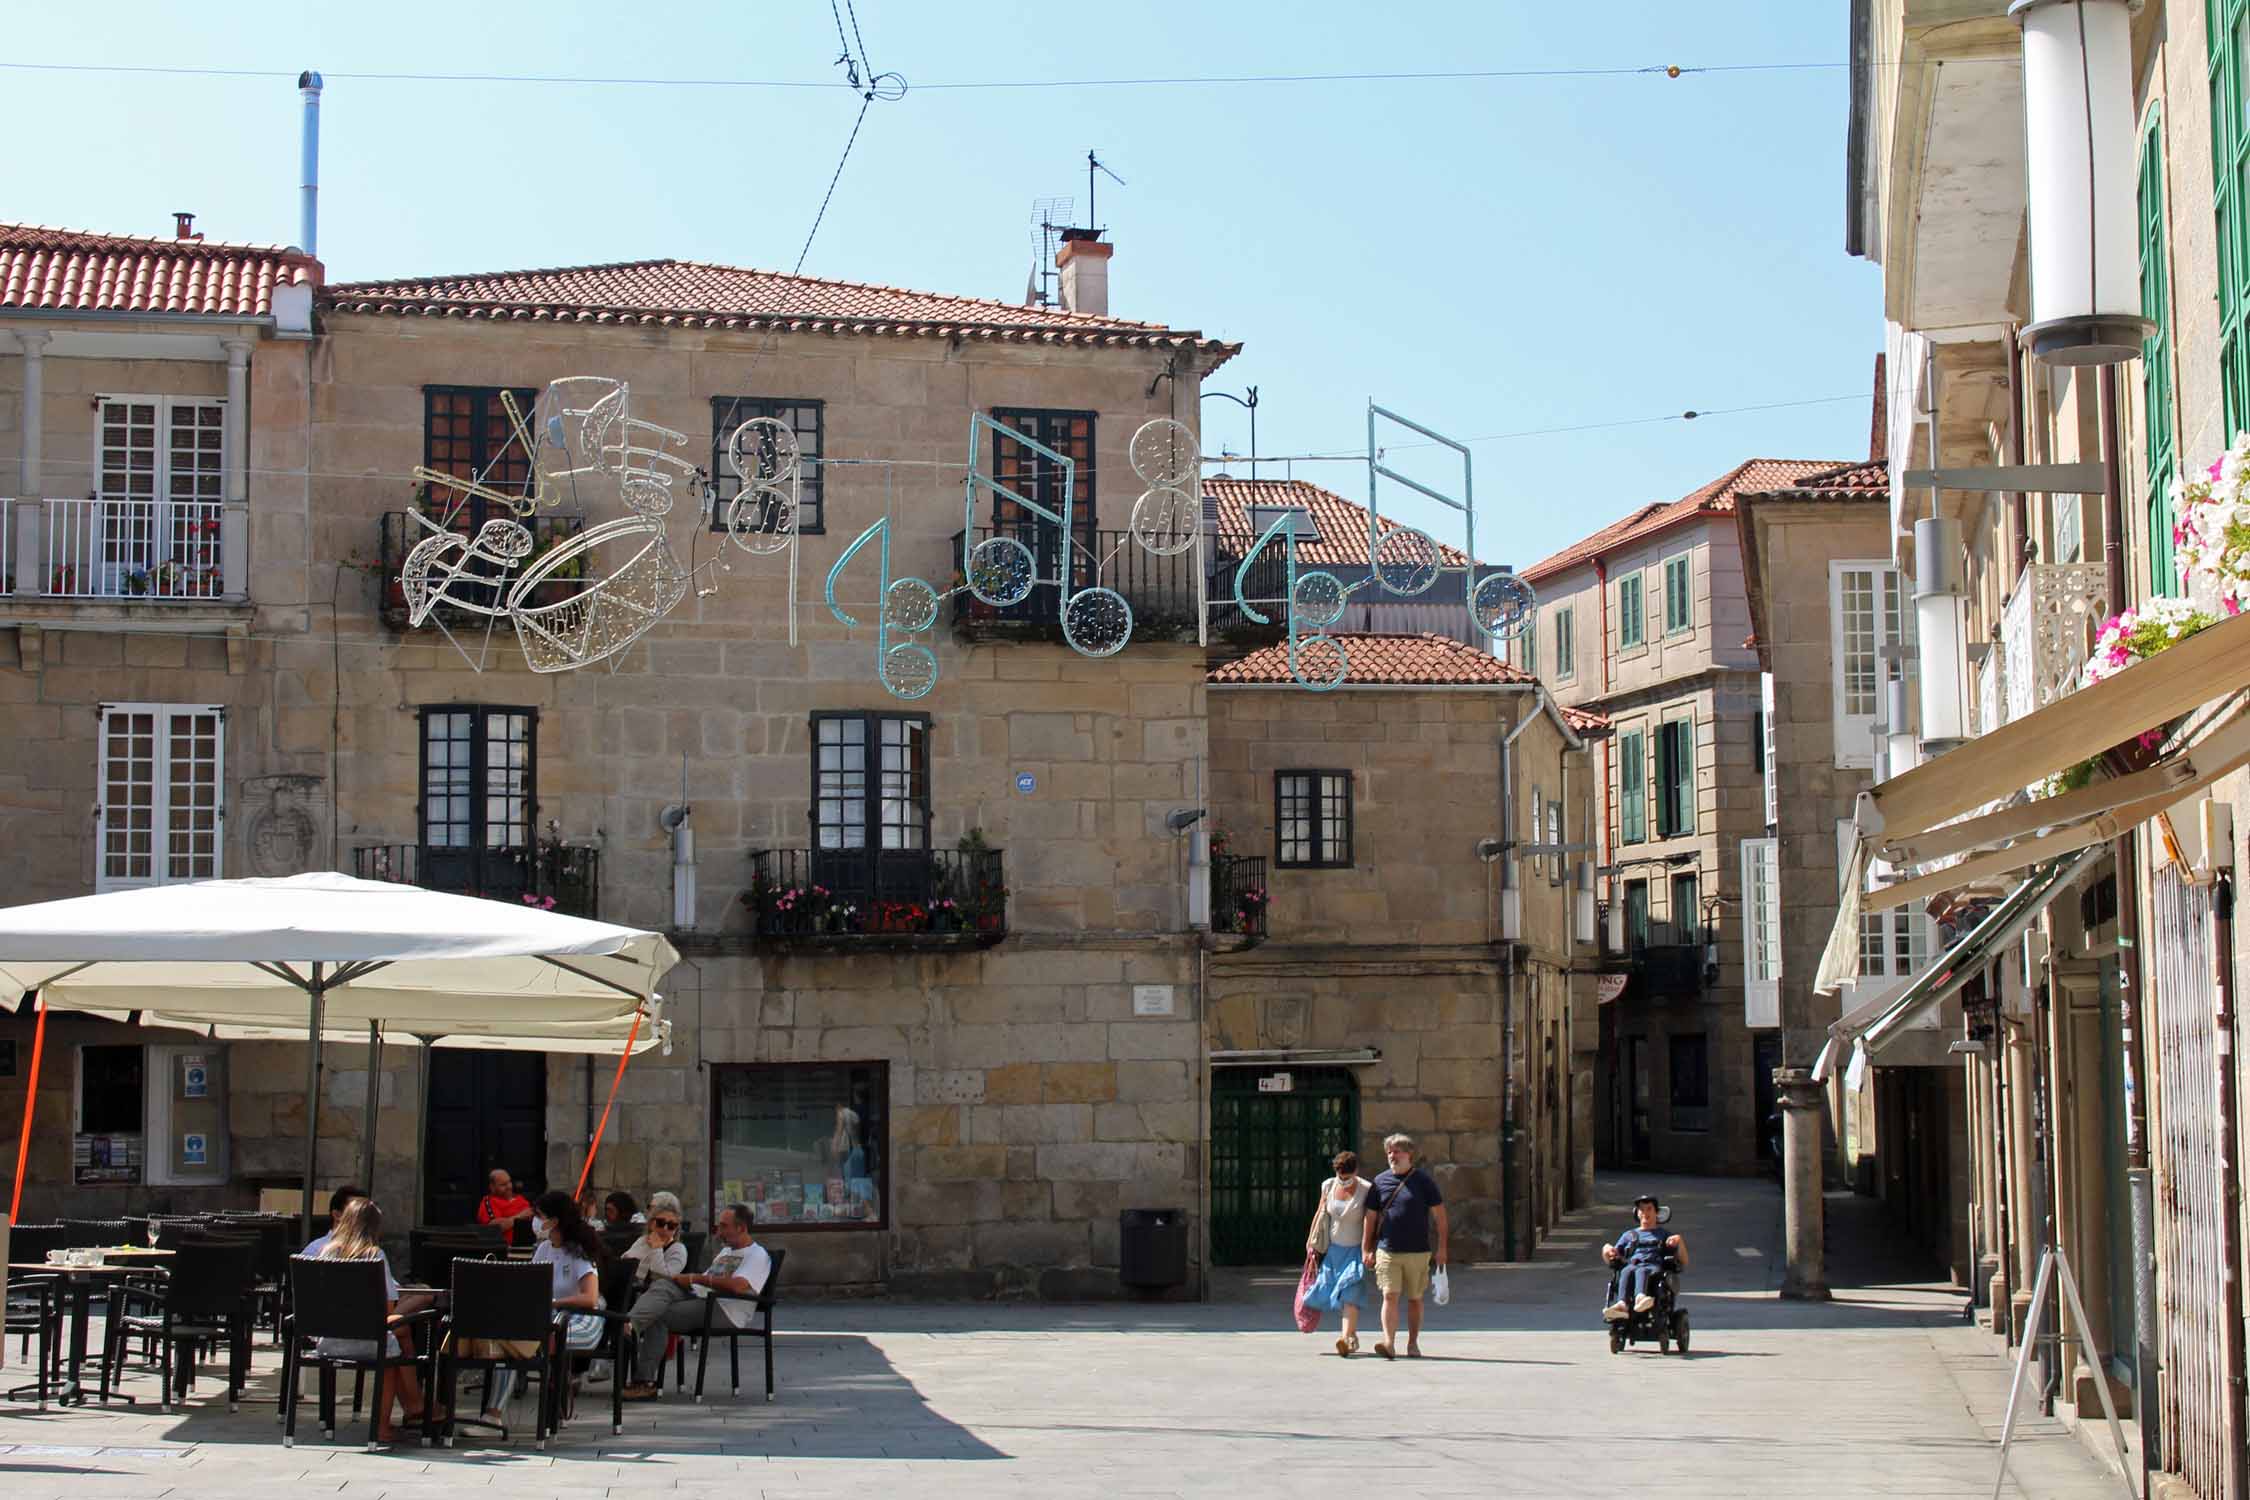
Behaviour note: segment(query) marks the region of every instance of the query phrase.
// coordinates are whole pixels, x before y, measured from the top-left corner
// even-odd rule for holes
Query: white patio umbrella
[[[656,983],[679,959],[663,935],[519,905],[324,872],[277,879],[221,880],[151,887],[0,909],[0,1004],[15,1006],[36,989],[42,1005],[231,1039],[306,1039],[308,1122],[302,1218],[309,1229],[317,1147],[321,1042],[404,1032],[429,1045],[619,1054],[664,1040]]]

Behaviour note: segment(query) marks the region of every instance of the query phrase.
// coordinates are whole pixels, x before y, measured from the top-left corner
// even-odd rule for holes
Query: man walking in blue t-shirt
[[[1385,1359],[1394,1359],[1400,1300],[1406,1303],[1408,1335],[1406,1356],[1418,1359],[1423,1306],[1433,1268],[1442,1269],[1447,1265],[1448,1220],[1441,1193],[1433,1178],[1416,1163],[1415,1141],[1405,1134],[1392,1134],[1384,1142],[1388,1168],[1375,1178],[1368,1195],[1363,1257],[1381,1290],[1383,1339],[1373,1349]]]

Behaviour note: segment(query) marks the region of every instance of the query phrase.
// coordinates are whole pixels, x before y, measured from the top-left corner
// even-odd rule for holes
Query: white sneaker
[[[1603,1315],[1606,1320],[1613,1322],[1622,1321],[1630,1316],[1625,1303],[1619,1301],[1605,1308]]]
[[[1655,1307],[1655,1299],[1651,1296],[1645,1294],[1636,1298],[1633,1304],[1633,1312],[1637,1314],[1648,1312]]]

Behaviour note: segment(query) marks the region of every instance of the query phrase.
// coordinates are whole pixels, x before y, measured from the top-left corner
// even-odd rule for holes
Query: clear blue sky
[[[1099,215],[1116,242],[1111,310],[1246,343],[1213,385],[1261,388],[1260,448],[1269,454],[1360,449],[1369,398],[1460,437],[1868,392],[1881,330],[1877,272],[1841,249],[1847,74],[1838,68],[1700,75],[913,92],[872,108],[805,267],[809,273],[1020,300],[1030,263],[1033,197],[1085,194],[1084,151],[1094,146],[1130,185],[1100,184]],[[789,269],[860,104],[842,85],[829,4],[479,6],[400,3],[227,11],[143,3],[29,6],[14,18],[9,60],[325,71],[321,253],[333,280],[669,256]],[[868,59],[914,83],[1300,72],[1839,62],[1847,55],[1845,7],[1786,0],[1694,5],[1003,4],[857,0]],[[49,123],[51,148],[14,153],[1,215],[19,221],[162,235],[182,208],[214,239],[288,243],[297,237],[298,102],[293,80],[8,72],[13,117]],[[1481,555],[1525,564],[1640,503],[1676,497],[1748,456],[1864,457],[1869,408],[1855,401],[1476,444]],[[348,81],[355,70],[839,81],[810,90]],[[1206,452],[1249,446],[1243,412],[1206,401]],[[1296,472],[1362,496],[1363,470],[1319,464]],[[1386,510],[1431,523],[1426,506],[1386,501]]]

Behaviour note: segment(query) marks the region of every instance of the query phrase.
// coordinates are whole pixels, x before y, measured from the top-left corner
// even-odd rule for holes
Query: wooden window
[[[501,400],[501,388],[453,386],[425,386],[424,466],[441,473],[476,481],[501,493],[528,494],[532,486],[532,464]],[[472,530],[488,519],[504,518],[487,514],[488,501],[473,497],[461,505],[463,519],[454,524]],[[535,389],[514,389],[513,397],[528,428],[539,394]],[[425,503],[434,516],[448,514],[460,498],[447,491],[429,497]]]
[[[1352,865],[1352,777],[1349,771],[1316,770],[1277,772],[1275,784],[1278,866],[1301,868],[1343,868]]]
[[[1642,574],[1637,570],[1622,577],[1618,582],[1619,648],[1626,649],[1643,645],[1645,640],[1644,601],[1644,582]]]
[[[1638,949],[1646,946],[1650,930],[1650,916],[1648,883],[1644,880],[1628,881],[1624,888],[1624,915],[1629,948]]]
[[[1664,564],[1665,627],[1667,636],[1687,633],[1693,629],[1692,554],[1682,553],[1666,560]]]
[[[1553,614],[1555,649],[1555,676],[1558,681],[1569,681],[1575,678],[1575,650],[1574,607],[1565,605],[1557,608]]]
[[[1617,740],[1619,761],[1619,838],[1621,843],[1632,844],[1643,842],[1647,837],[1646,757],[1645,736],[1640,729],[1620,733]]]
[[[220,877],[222,873],[224,709],[213,706],[181,706],[142,703],[102,705],[101,716],[98,891]]]
[[[1834,678],[1832,686],[1836,766],[1840,768],[1869,768],[1873,763],[1876,722],[1886,713],[1886,684],[1904,673],[1903,650],[1913,640],[1900,570],[1884,562],[1835,562],[1830,565],[1830,609]]]
[[[1779,1026],[1779,985],[1782,973],[1778,855],[1778,838],[1768,837],[1741,841],[1741,890],[1745,975],[1745,1025],[1751,1028]]]
[[[454,704],[423,706],[421,716],[419,883],[430,888],[507,899],[533,888],[530,856],[535,843],[537,711],[531,708]]]
[[[1054,526],[998,494],[993,495],[992,523],[995,529],[1017,537],[1032,549],[1041,577],[1068,576],[1077,587],[1093,584],[1098,560],[1095,454],[1096,415],[1092,412],[1022,408],[995,408],[992,419],[1073,460],[1070,572],[1063,575],[1062,542]],[[991,472],[999,483],[1060,515],[1065,507],[1060,466],[1004,435],[995,433]]]
[[[1695,725],[1692,718],[1668,720],[1659,726],[1657,740],[1657,835],[1661,838],[1672,838],[1692,833],[1695,828]]]
[[[1670,879],[1670,919],[1681,932],[1684,939],[1695,939],[1700,918],[1700,888],[1699,875],[1694,872],[1673,875]]]
[[[728,440],[743,422],[756,418],[775,419],[787,425],[796,436],[800,458],[798,470],[798,528],[800,535],[825,533],[823,445],[824,441],[824,402],[805,398],[722,397],[712,397],[713,429],[711,467],[713,503],[709,529],[726,531],[728,507],[743,487],[728,455]],[[760,454],[762,471],[771,474],[771,451]]]
[[[2212,122],[2214,191],[2218,239],[2218,299],[2220,315],[2220,352],[2225,428],[2230,433],[2250,427],[2250,108],[2245,92],[2250,80],[2244,64],[2250,52],[2250,0],[2205,0],[2208,78]]]
[[[2155,595],[2175,594],[2181,586],[2173,558],[2175,516],[2170,492],[2175,461],[2164,205],[2164,162],[2161,108],[2152,108],[2142,134],[2138,189],[2139,265],[2142,312],[2155,326],[2145,342],[2142,375],[2149,589]]]
[[[813,830],[816,849],[824,851],[921,851],[929,848],[930,813],[929,716],[823,711],[812,717]]]

